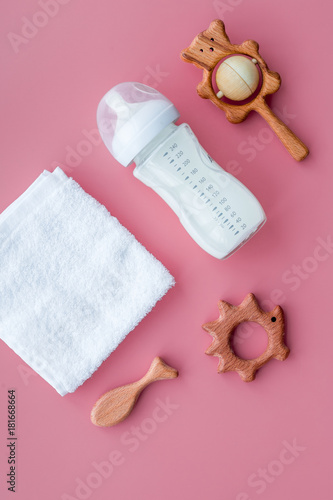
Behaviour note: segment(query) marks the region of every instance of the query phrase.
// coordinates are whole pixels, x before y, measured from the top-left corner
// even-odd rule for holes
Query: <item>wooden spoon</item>
[[[114,426],[127,418],[132,411],[138,398],[143,390],[150,384],[158,380],[178,378],[178,374],[177,370],[169,366],[159,357],[155,357],[146,375],[138,381],[133,383],[110,390],[98,399],[93,408],[91,414],[91,420],[93,424],[102,427]]]

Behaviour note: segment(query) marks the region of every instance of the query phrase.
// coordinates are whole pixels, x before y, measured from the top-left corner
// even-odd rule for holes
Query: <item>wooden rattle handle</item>
[[[144,377],[138,381],[130,384],[113,389],[101,396],[94,406],[91,413],[91,420],[93,424],[102,427],[113,426],[127,418],[133,409],[138,398],[145,387],[158,380],[170,379],[178,377],[178,371],[165,363],[160,357],[155,357],[148,371]]]
[[[263,99],[261,102],[257,103],[255,109],[266,121],[295,160],[300,161],[304,159],[309,153],[307,146],[294,134],[284,122],[277,117],[269,107]]]

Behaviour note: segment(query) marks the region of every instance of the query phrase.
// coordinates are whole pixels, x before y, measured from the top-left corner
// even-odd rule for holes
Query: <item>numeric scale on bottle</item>
[[[207,205],[207,208],[210,209],[212,217],[222,228],[227,228],[233,232],[235,236],[239,234],[241,230],[245,230],[247,226],[242,219],[232,207],[226,196],[222,196],[220,191],[210,178],[206,176],[201,175],[198,168],[193,166],[190,158],[184,152],[184,148],[179,146],[175,141],[167,150],[161,148],[162,154],[162,159],[169,164],[172,168],[174,175],[181,179],[183,183],[193,190],[202,201],[203,205]],[[210,156],[206,153],[207,160],[213,165],[213,161]],[[225,176],[225,181],[228,182],[228,180]],[[206,161],[203,157],[201,161]]]

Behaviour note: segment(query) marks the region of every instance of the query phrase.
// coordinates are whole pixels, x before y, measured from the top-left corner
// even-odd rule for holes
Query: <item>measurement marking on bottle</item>
[[[231,205],[227,206],[228,200],[226,197],[220,198],[218,191],[214,188],[214,184],[209,178],[201,177],[198,185],[198,173],[194,169],[191,171],[184,171],[188,169],[183,169],[183,165],[179,165],[176,158],[173,155],[166,152],[163,156],[168,163],[174,168],[178,178],[184,177],[183,181],[187,182],[187,186],[192,186],[192,189],[196,191],[196,197],[197,197],[204,202],[205,206],[207,206],[212,218],[223,231],[229,229],[234,233],[234,237],[240,234],[243,228],[238,229],[238,224],[235,224],[235,221],[230,219],[230,214],[232,210]],[[213,200],[208,195],[207,191],[214,194],[217,199]],[[227,208],[229,212],[229,219],[227,215],[220,205]]]

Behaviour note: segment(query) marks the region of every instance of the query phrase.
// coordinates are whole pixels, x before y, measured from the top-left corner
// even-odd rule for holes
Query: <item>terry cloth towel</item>
[[[0,215],[0,338],[62,395],[72,392],[93,374],[100,365],[163,296],[174,283],[173,278],[161,263],[150,254],[119,221],[58,167],[53,173],[45,171],[21,196]]]

